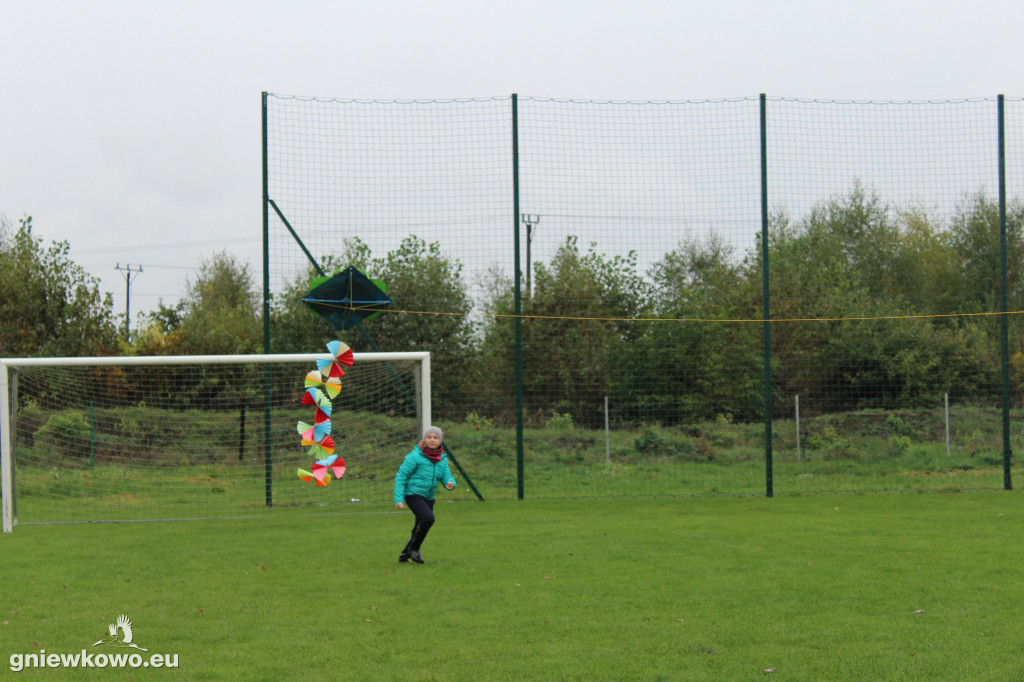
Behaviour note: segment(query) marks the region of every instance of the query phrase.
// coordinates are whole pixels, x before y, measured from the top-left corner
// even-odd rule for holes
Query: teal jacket
[[[447,454],[442,455],[441,460],[435,463],[426,457],[417,445],[405,458],[395,478],[394,499],[394,504],[403,503],[407,495],[419,495],[429,500],[434,500],[438,483],[446,484],[450,482],[457,485],[449,469]]]

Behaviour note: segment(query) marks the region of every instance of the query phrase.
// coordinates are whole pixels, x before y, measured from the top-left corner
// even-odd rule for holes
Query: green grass
[[[24,524],[113,520],[193,519],[267,515],[265,473],[260,462],[226,463],[162,467],[127,466],[110,462],[91,469],[57,468],[50,466],[19,466],[17,473],[19,521]],[[763,495],[765,491],[765,465],[756,460],[696,462],[660,457],[605,463],[603,457],[596,461],[580,461],[570,465],[532,457],[525,468],[524,492],[527,499],[644,496]],[[958,466],[944,455],[910,452],[893,465],[855,459],[794,461],[779,457],[774,465],[773,488],[778,496],[827,492],[931,491],[948,492],[1002,488],[1002,468],[981,464],[987,468]],[[350,469],[343,480],[322,489],[300,482],[295,475],[295,467],[307,465],[303,459],[291,456],[273,467],[273,493],[275,509],[292,508],[309,512],[351,511],[353,497],[365,504],[383,504],[391,499],[397,461],[379,462],[369,468],[360,458],[349,459]],[[517,494],[514,462],[494,462],[467,452],[459,455],[476,486],[487,501],[514,500]],[[460,501],[476,499],[463,477],[453,469],[460,486],[446,497]],[[1024,470],[1017,466],[1011,478],[1019,484]]]
[[[1024,611],[1022,498],[1014,492],[977,492],[968,494],[846,495],[438,503],[438,523],[423,547],[427,565],[399,565],[394,561],[411,525],[411,515],[376,504],[358,512],[314,516],[282,508],[262,518],[194,522],[20,526],[0,539],[0,652],[6,670],[12,653],[77,653],[101,638],[120,612],[133,618],[137,643],[156,653],[179,654],[178,670],[22,671],[26,679],[110,679],[279,680],[284,679],[557,680],[841,680],[1003,680],[1024,678],[1020,615]]]
[[[48,437],[47,432],[92,431],[84,415],[61,411],[48,417],[36,406],[23,409],[15,458],[19,520],[25,523],[98,520],[129,520],[262,515],[265,511],[266,477],[261,439],[264,429],[255,412],[249,411],[246,447],[238,440],[239,415],[232,412],[168,412],[149,408],[95,411],[95,453],[90,438]],[[819,493],[996,490],[1003,487],[1001,421],[998,410],[957,406],[951,413],[951,442],[947,451],[943,412],[866,410],[804,419],[799,451],[794,421],[777,420],[773,427],[773,490],[777,495]],[[621,425],[611,431],[607,444],[603,430],[582,429],[562,414],[524,430],[524,492],[527,499],[597,497],[724,495],[763,495],[767,485],[762,424],[734,423],[726,418],[682,426]],[[271,490],[275,507],[346,508],[352,498],[379,504],[390,500],[393,475],[419,427],[413,419],[360,413],[350,415],[352,442],[339,446],[350,467],[343,482],[324,490],[298,482],[296,468],[308,468],[312,459],[296,445],[294,425],[301,412],[290,408],[275,417]],[[472,415],[462,422],[441,422],[448,444],[483,496],[490,501],[516,499],[518,492],[515,430]],[[452,497],[464,501],[475,497],[461,474],[455,471],[462,484]],[[1024,448],[1024,435],[1014,426],[1010,447],[1017,452]],[[1022,471],[1018,465],[1011,474],[1019,482]],[[1013,413],[1014,425],[1024,418],[1024,413]]]

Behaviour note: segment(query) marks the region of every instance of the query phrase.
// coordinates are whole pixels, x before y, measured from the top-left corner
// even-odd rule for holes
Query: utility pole
[[[540,220],[541,215],[521,214],[521,221],[526,225],[526,255],[525,284],[527,295],[532,297],[531,282],[531,246],[534,226],[538,224]]]
[[[118,262],[115,269],[122,272],[126,282],[125,324],[125,337],[129,337],[130,325],[130,290],[132,281],[143,271],[141,265],[137,266],[133,270],[133,266],[126,264],[123,268]]]

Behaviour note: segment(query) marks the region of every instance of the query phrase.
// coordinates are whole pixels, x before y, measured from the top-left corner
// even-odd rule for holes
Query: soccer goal
[[[321,511],[346,505],[389,501],[397,465],[431,420],[430,355],[426,352],[356,353],[333,400],[324,391],[318,398],[330,401],[330,431],[335,453],[346,461],[345,476],[324,486],[299,478],[298,470],[310,471],[318,456],[303,438],[300,421],[314,425],[316,405],[302,404],[310,383],[306,376],[331,354],[0,359],[0,468],[4,533],[19,524],[196,519],[269,514],[287,508]]]

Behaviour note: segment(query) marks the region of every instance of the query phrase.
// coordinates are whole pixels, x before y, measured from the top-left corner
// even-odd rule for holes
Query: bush
[[[464,423],[467,428],[479,431],[483,429],[493,429],[494,423],[492,419],[480,416],[477,412],[473,411],[466,415]]]
[[[892,454],[898,457],[907,453],[911,445],[911,439],[906,436],[891,436],[888,440],[889,449]]]
[[[571,414],[567,413],[560,413],[555,411],[547,422],[547,428],[559,430],[572,430],[574,427],[574,422]]]
[[[908,425],[901,417],[894,414],[889,414],[886,420],[886,425],[889,430],[899,436],[908,436],[910,432],[910,429]]]
[[[639,454],[650,456],[694,456],[695,452],[694,440],[687,436],[670,432],[657,426],[645,426],[640,433],[634,440],[634,447]]]
[[[853,450],[851,439],[840,435],[836,428],[832,426],[826,426],[820,432],[811,434],[807,437],[807,445],[809,449],[822,453],[825,457],[836,458],[844,457],[852,454]]]
[[[80,412],[72,410],[66,410],[51,415],[46,422],[36,433],[36,445],[50,448],[54,453],[79,457],[87,457],[89,453],[92,431],[89,423],[85,416]]]

